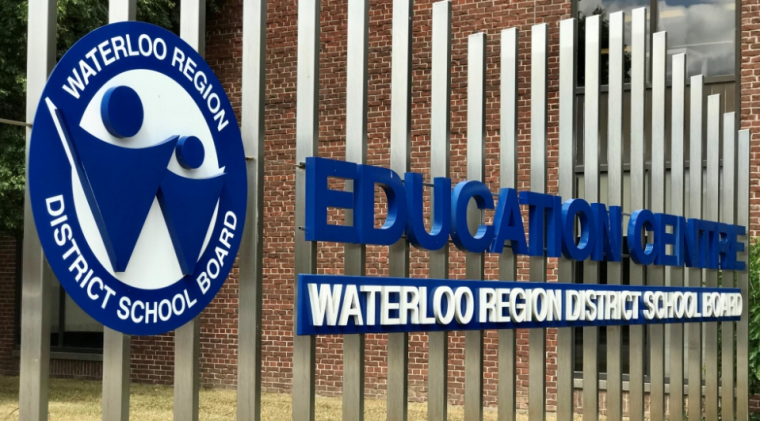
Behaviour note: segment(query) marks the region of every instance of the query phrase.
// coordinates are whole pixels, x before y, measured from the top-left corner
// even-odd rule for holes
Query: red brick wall
[[[263,358],[263,385],[265,391],[286,392],[291,388],[293,313],[293,235],[297,34],[297,2],[269,2],[267,57],[265,214]],[[498,187],[499,30],[517,25],[521,31],[519,122],[519,189],[529,189],[529,115],[530,27],[536,23],[548,22],[550,34],[548,137],[549,192],[557,192],[557,52],[558,20],[571,16],[571,0],[508,1],[454,0],[452,4],[453,17],[452,62],[451,175],[454,182],[464,179],[466,168],[466,107],[467,35],[477,31],[486,31],[488,43],[487,88],[487,136],[486,159],[489,170],[486,181],[493,191]],[[345,152],[345,101],[346,1],[323,0],[320,81],[320,155],[343,160]],[[368,164],[389,166],[391,21],[392,0],[373,0],[370,5]],[[204,386],[230,387],[236,382],[237,298],[237,269],[201,317],[201,369]],[[414,20],[412,170],[427,173],[429,164],[431,0],[416,2]],[[206,58],[217,73],[239,115],[240,95],[242,0],[227,0],[220,15],[209,17]],[[758,0],[742,1],[742,128],[760,129],[760,65]],[[135,381],[169,384],[173,381],[173,334],[132,338],[132,376]],[[317,341],[317,390],[320,395],[341,394],[342,366],[342,342],[340,337],[319,337]],[[383,396],[387,385],[385,335],[366,335],[366,396]],[[409,393],[411,400],[426,400],[427,341],[426,334],[410,334]],[[449,398],[461,404],[463,392],[463,333],[452,333],[449,342]],[[12,317],[13,289],[7,240],[0,241],[0,321]],[[490,331],[485,334],[485,399],[488,404],[496,403],[496,334]],[[756,236],[760,211],[760,147],[754,135],[752,146],[752,233]],[[522,406],[527,401],[528,332],[520,331],[518,342],[518,396]],[[547,409],[553,410],[555,403],[556,330],[547,331]],[[342,273],[342,247],[335,244],[320,244],[319,273]],[[367,274],[387,275],[386,247],[367,247]],[[82,363],[78,367],[54,364],[53,374],[99,378],[98,363]],[[6,357],[12,348],[12,333],[7,322],[0,325],[0,372],[14,371]],[[412,249],[410,274],[414,277],[427,277],[428,252]],[[450,277],[464,277],[464,255],[452,248]],[[495,255],[486,259],[486,279],[496,279],[498,270]],[[528,277],[527,264],[523,259],[518,276],[522,281]],[[550,261],[548,279],[556,280],[555,263]]]
[[[292,339],[294,170],[297,15],[296,4],[277,2],[269,4],[267,75],[265,215],[265,274],[263,342],[264,390],[283,391],[290,389]],[[522,30],[519,127],[520,155],[520,189],[529,189],[529,34],[531,24],[547,22],[556,42],[558,20],[570,16],[569,0],[547,0],[538,2],[453,2],[451,170],[454,181],[464,179],[466,170],[466,73],[467,35],[482,30],[488,35],[487,146],[488,184],[495,190],[498,185],[498,71],[499,30],[517,25]],[[330,0],[322,2],[322,46],[320,76],[320,156],[344,159],[346,2]],[[370,18],[368,164],[389,165],[390,66],[392,1],[372,2]],[[202,316],[202,371],[204,386],[229,386],[235,382],[237,278],[234,273]],[[418,2],[415,8],[413,71],[413,133],[412,170],[426,173],[429,166],[430,15],[432,2]],[[206,57],[215,70],[235,107],[240,105],[241,36],[241,1],[227,0],[222,12],[209,20]],[[172,383],[173,341],[171,334],[154,337],[133,337],[133,379],[143,382]],[[320,337],[317,344],[319,394],[340,395],[342,374],[342,342],[340,337]],[[367,335],[367,396],[385,395],[385,335]],[[427,340],[424,334],[413,334],[410,339],[410,396],[415,400],[426,399]],[[460,402],[463,391],[463,333],[450,334],[449,390],[452,401]],[[549,136],[550,193],[556,191],[557,134],[557,77],[550,77]],[[496,332],[486,332],[486,401],[494,404],[496,385]],[[342,273],[342,245],[320,244],[319,273]],[[367,247],[367,274],[387,275],[386,247]],[[520,397],[527,388],[527,332],[518,337]],[[427,252],[412,249],[412,276],[427,277]],[[549,330],[549,407],[554,406],[554,331]],[[450,278],[464,278],[464,256],[452,247]],[[486,263],[486,279],[496,279],[498,270],[496,256],[489,256]],[[550,53],[550,73],[557,73],[557,45],[553,41]],[[527,277],[527,265],[520,266],[520,279]],[[557,279],[551,263],[548,279]]]
[[[266,390],[285,390],[289,388],[291,366],[288,358],[292,343],[293,243],[294,156],[295,146],[296,41],[297,9],[295,4],[276,2],[269,5],[266,120],[267,164],[266,170],[265,255],[264,386]],[[529,28],[535,23],[548,22],[552,37],[556,39],[559,19],[570,17],[570,1],[531,2],[453,1],[451,169],[454,181],[464,180],[466,169],[466,103],[467,35],[477,31],[486,31],[488,40],[487,95],[487,164],[490,169],[486,181],[495,191],[498,181],[498,141],[499,31],[517,24],[522,29],[520,90],[520,189],[529,189],[529,55]],[[345,1],[322,1],[322,45],[320,75],[320,155],[340,159],[345,157],[345,103],[346,5]],[[384,0],[370,3],[368,163],[389,166],[389,142],[391,27],[392,1]],[[412,170],[426,173],[429,166],[430,19],[432,1],[416,2],[414,20]],[[342,373],[342,341],[340,337],[321,337],[317,339],[318,393],[332,395],[340,393]],[[385,335],[368,335],[367,342],[366,394],[372,396],[384,394],[386,378]],[[424,401],[426,392],[427,342],[425,334],[414,334],[410,340],[410,397]],[[463,390],[463,333],[450,334],[449,389],[452,400],[460,403]],[[550,78],[549,137],[550,192],[556,189],[557,139],[557,79]],[[496,332],[486,332],[486,402],[495,403]],[[342,245],[320,244],[318,272],[342,273]],[[386,247],[367,247],[367,274],[387,275]],[[524,331],[519,339],[520,395],[527,387],[527,336]],[[428,256],[426,252],[413,249],[411,276],[427,277]],[[452,248],[450,277],[464,277],[464,256]],[[554,405],[554,348],[550,347],[548,371],[549,407]],[[486,263],[486,278],[497,278],[497,256],[489,256]],[[557,45],[552,41],[550,73],[557,72]],[[520,279],[527,277],[527,266],[521,265]],[[553,264],[548,278],[555,279]],[[550,331],[548,338],[552,342],[555,333]]]

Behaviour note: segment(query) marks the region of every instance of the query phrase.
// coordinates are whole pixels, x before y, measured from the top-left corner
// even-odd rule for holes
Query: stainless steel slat
[[[200,351],[200,315],[183,326],[175,330],[174,391],[174,419],[178,421],[198,421],[199,399],[200,377],[199,369]],[[199,52],[201,56],[205,56],[205,20],[206,4],[205,0],[182,0],[180,11],[180,37]]]
[[[623,178],[623,94],[624,72],[624,27],[625,17],[623,12],[617,12],[610,15],[609,20],[609,83],[607,115],[607,153],[608,159],[607,184],[607,206],[623,206],[624,185]],[[622,390],[622,326],[609,326],[606,328],[607,340],[607,420],[616,421],[622,420],[623,395]],[[611,262],[607,263],[607,284],[621,285],[623,281],[623,262]]]
[[[451,75],[451,3],[447,0],[434,3],[432,9],[432,55],[431,78],[431,149],[430,178],[449,177]],[[428,374],[428,421],[443,421],[447,419],[448,348],[448,332],[428,332],[429,351]],[[448,246],[439,250],[429,252],[429,277],[435,279],[448,279]]]
[[[749,305],[745,304],[742,308],[741,320],[736,325],[736,368],[737,372],[736,387],[736,419],[740,421],[748,421],[749,415]],[[750,147],[751,135],[749,130],[740,130],[738,134],[737,157],[736,224],[745,227],[749,230],[750,168]],[[749,287],[749,231],[743,239],[746,250],[737,257],[747,264],[746,270],[737,272],[737,285],[741,290],[743,303],[749,303],[748,297]]]
[[[721,200],[720,211],[720,221],[729,224],[734,224],[735,214],[736,182],[736,145],[735,114],[732,112],[723,114],[723,142],[722,175],[720,195]],[[723,420],[730,420],[735,419],[734,408],[735,351],[734,344],[735,336],[734,321],[721,322],[721,333],[722,337],[721,344],[721,416]],[[722,270],[722,287],[735,287],[734,271]]]
[[[485,181],[485,73],[486,59],[486,37],[485,33],[470,34],[468,38],[467,85],[467,176],[468,180]],[[464,408],[466,420],[483,420],[483,330],[470,330],[465,333],[465,404]],[[466,279],[482,280],[484,275],[484,253],[466,252]],[[468,214],[468,225],[473,229],[481,223],[481,211],[471,205]]]
[[[685,214],[684,189],[684,163],[685,98],[686,54],[675,54],[672,59],[671,116],[671,192],[670,213],[681,216]],[[685,412],[684,403],[684,324],[671,324],[670,329],[670,379],[669,412],[671,421],[682,421]],[[684,286],[684,267],[670,267],[670,282],[671,286],[679,287]]]
[[[704,114],[705,110],[704,77],[700,75],[691,77],[690,90],[690,134],[689,203],[689,218],[702,218],[702,194],[703,188],[702,179],[703,175],[702,164],[703,160]],[[689,353],[688,372],[689,385],[688,398],[688,410],[689,418],[696,419],[701,419],[702,409],[702,332],[703,328],[701,323],[689,323],[688,328],[689,337],[688,342]],[[687,268],[690,287],[702,287],[703,270],[698,268]]]
[[[320,25],[320,0],[298,0],[298,56],[297,79],[296,140],[296,163],[304,163],[307,157],[318,155],[318,134]],[[315,336],[296,336],[294,331],[293,354],[293,386],[292,393],[293,411],[292,416],[294,421],[313,421],[315,416]],[[300,168],[296,170],[296,202],[294,243],[295,257],[295,276],[301,273],[311,274],[316,272],[316,242],[306,242],[303,231],[296,228],[305,224],[305,170]],[[297,315],[294,310],[294,328]],[[297,301],[297,293],[293,301]]]
[[[645,126],[646,102],[646,46],[647,8],[634,9],[632,18],[631,65],[631,140],[630,209],[640,209],[645,207],[645,170],[646,148]],[[629,362],[630,372],[629,414],[631,421],[644,421],[644,376],[645,372],[644,357],[644,326],[630,326]],[[630,264],[630,285],[644,285],[644,270],[640,265]]]
[[[720,164],[719,160],[720,156],[721,100],[721,95],[712,95],[708,97],[707,112],[707,147],[706,151],[707,169],[705,180],[705,194],[703,206],[703,219],[717,221],[719,217]],[[705,403],[705,420],[710,421],[717,421],[719,417],[718,400],[719,396],[718,355],[718,322],[704,323],[704,365],[705,387],[704,399]],[[705,279],[705,287],[717,287],[718,271],[713,269],[707,269]]]
[[[539,24],[533,26],[531,30],[531,121],[530,126],[531,144],[530,185],[531,191],[545,193],[547,178],[546,156],[547,146],[547,112],[548,30],[548,24]],[[546,395],[546,330],[542,328],[530,329],[529,336],[529,419],[543,421],[545,417]],[[542,256],[530,256],[530,280],[534,282],[541,282],[546,280],[546,258]]]
[[[517,86],[518,64],[518,28],[510,28],[501,31],[501,68],[500,123],[501,132],[500,145],[500,188],[506,187],[515,188],[517,180],[517,103],[518,95]],[[516,331],[511,329],[498,330],[498,421],[516,421]],[[499,256],[499,280],[517,280],[517,258],[509,249],[502,252]]]
[[[601,17],[597,15],[587,17],[585,23],[586,28],[585,41],[585,80],[584,115],[584,197],[587,202],[592,203],[599,201],[599,126],[600,92]],[[598,382],[599,375],[598,352],[598,343],[599,329],[595,327],[583,327],[583,418],[587,421],[593,421],[598,420],[599,411],[598,398],[599,393]],[[588,259],[583,263],[583,282],[587,284],[599,284],[599,262]]]
[[[650,210],[654,213],[665,213],[665,164],[667,147],[665,135],[667,56],[667,32],[658,32],[653,35],[652,70],[652,105],[651,109],[652,121],[652,152],[650,177],[651,181],[651,197]],[[650,362],[650,420],[655,421],[662,421],[665,417],[665,338],[664,325],[654,324],[649,326]],[[650,265],[647,269],[647,284],[653,286],[665,286],[665,267],[660,265]]]
[[[413,30],[413,0],[394,0],[393,7],[391,97],[391,157],[390,168],[400,174],[409,172],[411,132],[411,62]],[[388,383],[395,386],[388,389],[387,420],[392,421],[405,421],[407,417],[408,385],[408,335],[404,333],[393,333],[388,335]],[[396,243],[390,246],[388,259],[389,275],[393,277],[409,277],[409,244],[405,237]]]

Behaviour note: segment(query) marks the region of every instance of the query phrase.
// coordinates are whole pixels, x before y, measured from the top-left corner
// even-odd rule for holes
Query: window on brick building
[[[632,10],[642,7],[650,7],[650,0],[620,0],[616,1],[602,0],[579,0],[575,3],[576,9],[575,15],[578,19],[578,65],[577,70],[578,86],[584,86],[585,80],[585,18],[589,16],[601,15],[602,32],[601,37],[601,85],[607,85],[608,79],[609,18],[610,14],[621,11],[625,12],[625,28],[624,33],[625,55],[625,82],[630,82],[630,68],[631,64],[630,57]]]
[[[96,321],[84,312],[70,297],[56,280],[53,292],[51,323],[51,347],[65,349],[69,351],[79,350],[84,352],[103,349],[103,325]]]
[[[601,64],[602,68],[601,83],[605,86],[608,82],[608,29],[609,15],[615,12],[622,11],[626,12],[624,38],[626,58],[626,70],[625,81],[630,82],[630,57],[629,53],[631,34],[632,10],[642,7],[648,7],[650,31],[668,31],[668,55],[687,53],[687,77],[701,74],[708,78],[735,77],[736,51],[735,45],[737,12],[735,0],[577,0],[575,4],[575,15],[579,20],[579,29],[578,86],[584,86],[584,53],[585,17],[596,15],[602,15],[602,51]]]
[[[689,76],[702,74],[707,78],[735,75],[735,51],[736,5],[734,0],[666,0],[657,2],[657,30],[668,32],[668,55],[683,53],[687,53],[687,71]]]
[[[98,322],[85,313],[68,295],[58,281],[54,278],[51,293],[50,343],[52,352],[101,352],[103,347],[103,325]],[[20,271],[17,280],[17,290],[21,292],[21,278]],[[16,335],[16,345],[20,347],[20,335]],[[17,314],[20,314],[20,299],[17,308]],[[16,322],[20,328],[20,318],[17,317]],[[16,331],[21,332],[17,327]]]
[[[686,53],[688,70],[686,92],[686,109],[684,135],[687,140],[690,134],[690,115],[689,110],[690,76],[701,74],[705,76],[705,96],[720,94],[722,101],[722,112],[731,112],[737,109],[736,44],[736,21],[738,14],[735,0],[575,0],[573,14],[579,18],[578,88],[576,98],[576,139],[575,157],[578,173],[582,173],[584,162],[584,49],[585,17],[596,14],[602,15],[602,85],[608,84],[607,68],[608,64],[608,26],[609,14],[619,11],[625,11],[625,35],[626,55],[630,50],[632,10],[642,7],[648,7],[648,25],[668,32],[668,55]],[[603,178],[608,165],[607,128],[608,96],[606,86],[602,86],[599,101],[600,122],[599,131],[599,163]],[[625,177],[630,163],[630,143],[631,117],[629,85],[625,85],[623,96],[623,162],[626,170]],[[645,130],[648,134],[651,129],[651,90],[648,89],[645,117]],[[666,163],[670,163],[670,118],[666,122]],[[646,162],[651,160],[651,136],[646,136]],[[626,56],[626,82],[630,81],[630,57]],[[666,114],[670,115],[669,90],[666,96]],[[688,159],[690,155],[690,144],[686,141],[684,155]],[[672,71],[672,59],[668,58],[668,72]],[[706,137],[703,137],[702,149],[706,150]],[[651,50],[651,36],[647,44],[647,51]],[[686,166],[690,169],[691,163],[686,161]]]

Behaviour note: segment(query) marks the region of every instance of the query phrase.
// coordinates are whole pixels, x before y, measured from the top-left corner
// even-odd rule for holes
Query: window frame
[[[51,357],[60,357],[59,359],[90,359],[86,355],[102,355],[103,351],[103,342],[101,341],[100,346],[91,348],[68,346],[63,345],[63,339],[66,333],[65,328],[66,292],[62,285],[58,283],[59,292],[58,301],[58,331],[50,330],[50,339],[52,344],[52,338],[54,334],[58,334],[58,345],[50,345]],[[15,267],[15,302],[13,335],[14,333],[13,355],[18,357],[20,351],[21,339],[21,316],[23,280],[23,238],[16,238]],[[84,356],[80,358],[76,355]]]
[[[708,84],[734,82],[736,85],[736,103],[735,107],[738,117],[741,103],[739,92],[741,68],[741,0],[734,0],[735,4],[734,15],[735,19],[734,26],[734,50],[735,66],[733,75],[727,75],[704,77],[704,84]],[[648,23],[649,34],[653,33],[652,28],[658,28],[658,14],[659,16],[658,0],[650,0],[648,8]],[[579,0],[572,0],[571,5],[571,17],[578,19],[578,4]],[[651,60],[648,60],[646,72],[647,76],[647,88],[651,88]],[[576,85],[575,89],[576,95],[584,93],[584,87],[578,85],[576,80]],[[652,37],[648,36],[647,52],[652,51]],[[601,92],[606,92],[608,89],[608,85],[601,85]],[[630,89],[630,83],[624,83],[624,90]],[[671,81],[667,81],[667,86],[671,86]]]

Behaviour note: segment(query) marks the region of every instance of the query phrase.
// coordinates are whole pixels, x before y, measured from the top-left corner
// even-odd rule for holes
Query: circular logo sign
[[[222,86],[202,57],[182,39],[163,29],[146,23],[124,22],[100,27],[77,42],[57,64],[42,94],[32,129],[28,173],[31,202],[38,235],[50,266],[69,295],[87,314],[110,328],[128,334],[143,335],[160,334],[180,327],[203,311],[220,288],[234,263],[244,226],[247,193],[246,170],[242,141],[235,115]]]

